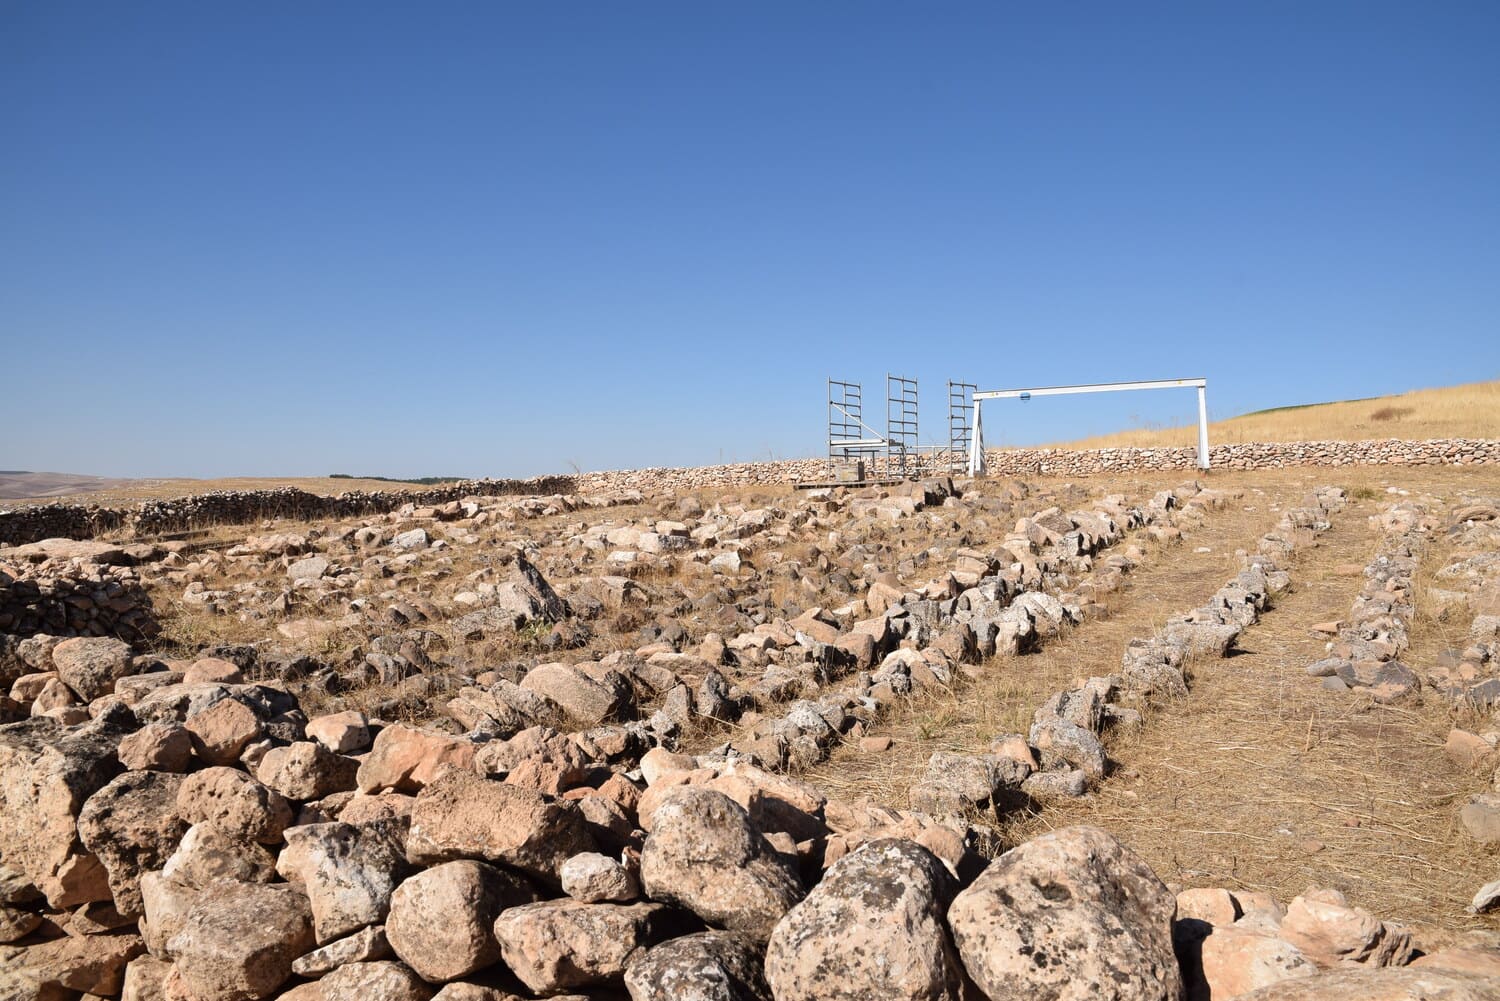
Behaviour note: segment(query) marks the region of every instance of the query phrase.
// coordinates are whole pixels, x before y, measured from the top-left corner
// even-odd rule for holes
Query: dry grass
[[[1453,437],[1500,439],[1500,380],[1416,391],[1369,400],[1340,402],[1277,409],[1235,417],[1210,425],[1209,436],[1212,444],[1271,441],[1354,440],[1386,438],[1421,439]],[[1166,429],[1136,429],[1061,444],[1073,448],[1133,447],[1185,447],[1196,441],[1196,424]]]
[[[1494,919],[1469,916],[1462,910],[1479,883],[1494,876],[1497,853],[1476,848],[1456,822],[1457,808],[1489,778],[1454,766],[1440,750],[1450,725],[1478,726],[1471,714],[1433,698],[1382,708],[1361,697],[1326,692],[1303,668],[1323,655],[1324,640],[1307,631],[1311,623],[1345,617],[1362,581],[1357,570],[1377,552],[1377,536],[1365,520],[1385,497],[1383,483],[1395,478],[1405,487],[1440,491],[1500,489],[1497,471],[1351,469],[1317,475],[1316,482],[1340,481],[1358,497],[1316,547],[1301,552],[1292,568],[1295,586],[1243,637],[1239,655],[1191,666],[1192,692],[1186,700],[1146,708],[1146,727],[1112,733],[1106,742],[1117,769],[1090,797],[1004,818],[1000,847],[1068,823],[1097,823],[1121,837],[1168,881],[1267,890],[1285,901],[1313,884],[1337,886],[1380,916],[1451,930],[1495,927]],[[1219,510],[1175,552],[1153,554],[1110,603],[1111,617],[1080,626],[1034,655],[992,661],[976,679],[898,707],[877,731],[895,738],[893,750],[875,756],[846,746],[808,776],[842,798],[870,797],[901,807],[933,750],[978,751],[997,733],[1026,731],[1033,710],[1047,695],[1087,676],[1116,670],[1125,641],[1151,632],[1166,616],[1200,603],[1234,572],[1234,547],[1247,546],[1278,519],[1266,502],[1295,503],[1313,478],[1311,471],[1223,476],[1216,486],[1240,483],[1267,491]],[[1464,630],[1457,622],[1438,630],[1420,607],[1410,662],[1420,668]],[[1442,563],[1435,550],[1424,565],[1425,576]]]

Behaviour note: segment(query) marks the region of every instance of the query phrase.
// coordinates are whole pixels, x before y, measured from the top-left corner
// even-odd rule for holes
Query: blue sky
[[[856,380],[878,398],[887,371],[921,380],[923,441],[946,436],[945,379],[967,379],[986,388],[1207,375],[1211,415],[1500,377],[1500,4],[1485,3],[942,4],[90,3],[10,1],[0,12],[0,387],[0,467],[127,475],[500,475],[819,454],[827,376]],[[1037,401],[985,420],[992,440],[1031,443],[1193,417],[1191,392]]]

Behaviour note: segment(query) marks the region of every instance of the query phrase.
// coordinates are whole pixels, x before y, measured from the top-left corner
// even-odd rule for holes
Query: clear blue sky
[[[122,475],[511,474],[818,454],[828,375],[861,381],[874,399],[888,370],[921,379],[924,441],[946,435],[943,381],[958,377],[993,387],[1207,375],[1212,414],[1500,377],[1500,3],[973,3],[82,3],[8,0],[0,12],[0,467]],[[1193,415],[1187,392],[1033,402],[986,421],[1008,443],[1053,440]]]

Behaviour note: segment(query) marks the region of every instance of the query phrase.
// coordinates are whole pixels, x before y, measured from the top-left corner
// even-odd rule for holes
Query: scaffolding
[[[917,380],[887,374],[887,475],[905,477],[918,475],[918,389]]]
[[[949,431],[948,448],[945,465],[949,472],[962,472],[966,465],[973,431],[973,408],[972,393],[977,390],[977,384],[948,380],[948,387]]]
[[[855,464],[854,479],[864,480],[866,462],[887,451],[888,442],[862,421],[862,384],[829,378],[828,383],[828,463],[830,476],[835,476],[841,463],[847,467],[851,462]]]

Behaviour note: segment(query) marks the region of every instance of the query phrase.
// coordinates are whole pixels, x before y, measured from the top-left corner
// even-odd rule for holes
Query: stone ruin
[[[781,1001],[831,999],[1176,1001],[1180,999],[1500,999],[1500,957],[1490,950],[1433,947],[1324,888],[1281,902],[1263,893],[1207,888],[1173,891],[1113,836],[1095,827],[1065,827],[986,859],[982,813],[1027,798],[1076,795],[1108,774],[1101,732],[1138,723],[1122,693],[1181,694],[1187,659],[1223,655],[1290,579],[1277,563],[1317,536],[1343,504],[1342,492],[1321,490],[1291,509],[1209,600],[1127,647],[1119,673],[1052,696],[1036,709],[1030,733],[1007,735],[980,755],[935,755],[905,810],[840,799],[794,775],[895,701],[945,683],[990,655],[1030,648],[1083,621],[1135,563],[1128,532],[1170,544],[1227,498],[1191,483],[1134,506],[1115,496],[1074,511],[1053,504],[1018,520],[999,545],[947,544],[917,588],[888,573],[866,575],[850,605],[757,622],[684,652],[663,641],[595,660],[487,670],[446,688],[420,651],[370,654],[405,671],[431,668],[430,692],[446,696],[447,718],[421,726],[358,710],[312,713],[264,652],[246,648],[163,659],[113,636],[37,634],[8,645],[0,745],[0,998],[352,1001],[505,1001],[545,997],[606,1001]],[[1028,491],[1015,485],[1005,503],[935,481],[879,495],[807,494],[789,509],[713,510],[682,503],[675,519],[582,529],[578,543],[604,565],[607,600],[628,608],[645,586],[627,574],[678,558],[703,569],[723,592],[799,529],[843,532],[945,514],[1004,520]],[[233,559],[274,559],[296,588],[361,594],[354,569],[432,568],[446,550],[425,530],[380,521],[323,535],[262,537]],[[573,622],[588,609],[588,592],[558,590],[520,553],[500,576],[482,571],[455,596],[460,633]],[[684,727],[722,727],[726,742],[701,754],[673,750]],[[457,504],[432,516],[457,539],[493,510]],[[434,626],[442,611],[415,594],[390,606],[402,623]],[[66,557],[56,542],[31,551],[40,568]]]

